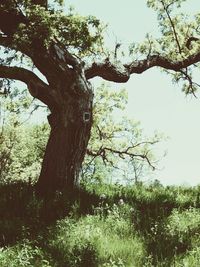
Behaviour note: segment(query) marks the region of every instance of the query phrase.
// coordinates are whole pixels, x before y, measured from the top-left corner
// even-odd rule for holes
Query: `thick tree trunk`
[[[68,94],[68,95],[64,97],[60,104],[61,108],[57,109],[50,114],[48,120],[51,127],[51,130],[44,157],[40,176],[37,185],[37,191],[43,195],[57,191],[61,191],[64,189],[71,190],[79,184],[79,174],[86,150],[90,135],[92,123],[92,105],[93,95],[92,90],[88,90],[79,95]]]

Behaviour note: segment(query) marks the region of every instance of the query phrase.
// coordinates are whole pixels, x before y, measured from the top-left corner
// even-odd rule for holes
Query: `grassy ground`
[[[19,184],[0,185],[0,267],[27,267],[31,266],[46,267],[76,267],[80,266],[91,267],[110,267],[177,266],[200,267],[200,188],[169,187],[136,185],[131,187],[125,187],[118,185],[95,185],[85,186],[82,190],[71,193],[57,193],[54,198],[43,200],[36,199],[33,186],[17,183]]]

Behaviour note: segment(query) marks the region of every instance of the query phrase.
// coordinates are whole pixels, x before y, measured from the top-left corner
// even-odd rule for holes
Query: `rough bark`
[[[74,90],[74,87],[80,86],[76,90],[83,93],[73,95],[69,94],[63,95],[62,102],[59,98],[60,103],[58,107],[47,117],[51,128],[50,136],[47,145],[43,161],[41,173],[37,185],[37,189],[40,194],[43,195],[57,191],[61,191],[64,189],[71,190],[79,184],[79,175],[81,166],[86,152],[87,146],[90,136],[92,121],[92,107],[93,93],[88,83],[82,78],[82,83],[73,81],[68,89],[70,91]],[[60,88],[60,93],[63,88]],[[81,79],[80,75],[78,79]]]

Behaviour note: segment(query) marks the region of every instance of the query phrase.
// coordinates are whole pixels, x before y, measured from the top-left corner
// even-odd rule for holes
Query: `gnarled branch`
[[[124,83],[128,81],[130,77],[130,73],[129,69],[124,66],[125,65],[114,64],[109,61],[109,59],[107,59],[103,62],[97,63],[95,62],[89,67],[85,69],[85,74],[87,79],[90,79],[97,76],[101,77],[106,80],[120,83]]]
[[[49,86],[44,82],[35,74],[33,72],[21,67],[15,67],[0,65],[0,78],[4,78],[22,81],[23,82],[27,85],[30,93],[33,97],[38,99],[40,100],[51,108],[54,103],[53,104],[53,99],[50,94],[49,90]]]
[[[200,61],[200,52],[198,52],[185,58],[181,60],[175,61],[169,59],[160,55],[152,55],[147,58],[142,60],[134,61],[128,64],[115,64],[111,62],[107,59],[103,62],[99,63],[94,62],[92,65],[85,69],[85,73],[87,80],[97,76],[101,77],[106,80],[121,83],[127,82],[129,79],[131,74],[135,73],[138,74],[142,73],[147,70],[153,67],[161,67],[169,70],[178,71],[196,63]]]

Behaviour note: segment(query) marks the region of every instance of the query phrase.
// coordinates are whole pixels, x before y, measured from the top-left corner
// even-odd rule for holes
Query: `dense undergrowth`
[[[86,185],[76,192],[56,193],[54,197],[43,200],[37,198],[34,192],[34,188],[31,184],[16,183],[12,184],[5,184],[0,186],[0,267],[25,267],[32,266],[57,267],[100,266],[104,267],[181,266],[200,266],[200,188],[170,187],[137,185],[126,187],[119,185],[112,185],[100,184]]]

